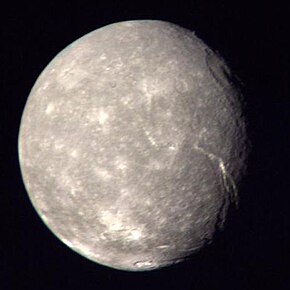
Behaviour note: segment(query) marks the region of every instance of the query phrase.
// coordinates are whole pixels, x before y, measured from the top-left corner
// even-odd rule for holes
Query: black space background
[[[289,73],[289,48],[287,42],[290,34],[286,27],[289,17],[285,7],[277,1],[270,1],[271,4],[241,1],[156,1],[152,3],[141,1],[94,1],[95,4],[54,1],[45,1],[16,3],[10,1],[7,6],[1,5],[1,46],[0,145],[0,206],[0,289],[157,289],[220,289],[225,290],[290,289],[289,280],[289,221],[286,216],[288,207],[290,178],[289,163],[289,107],[290,102],[288,77]],[[247,106],[245,111],[249,124],[248,131],[253,146],[249,161],[249,171],[240,190],[241,196],[240,209],[232,214],[223,233],[217,236],[215,242],[194,256],[193,260],[163,270],[141,273],[133,273],[115,270],[94,263],[73,252],[63,244],[46,228],[30,204],[20,175],[17,152],[17,138],[21,115],[30,90],[40,73],[56,54],[70,43],[89,32],[110,23],[134,19],[158,19],[170,21],[192,30],[210,46],[221,53],[242,81]]]

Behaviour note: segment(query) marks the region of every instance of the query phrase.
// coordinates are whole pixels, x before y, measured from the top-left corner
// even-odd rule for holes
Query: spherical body
[[[200,249],[213,238],[214,233],[224,222],[229,205],[237,199],[237,184],[243,171],[246,155],[245,145],[246,135],[238,93],[231,81],[231,73],[224,61],[193,33],[176,25],[164,21],[142,20],[116,23],[94,31],[75,41],[56,56],[44,70],[36,82],[27,101],[22,118],[19,135],[19,154],[22,176],[31,201],[39,215],[52,232],[68,246],[80,254],[98,263],[114,268],[132,271],[150,270],[177,263]]]

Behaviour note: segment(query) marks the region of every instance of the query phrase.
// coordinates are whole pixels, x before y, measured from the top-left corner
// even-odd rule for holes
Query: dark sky
[[[72,0],[60,5],[58,1],[38,1],[36,5],[25,0],[20,4],[12,2],[1,8],[1,53],[0,138],[1,142],[0,161],[0,204],[1,208],[0,269],[0,289],[54,289],[127,289],[200,289],[225,289],[245,290],[268,289],[290,289],[290,284],[287,272],[289,256],[289,221],[286,217],[289,198],[290,160],[288,151],[290,138],[289,129],[290,104],[289,87],[289,52],[286,8],[277,1],[271,4],[255,4],[243,1],[157,1],[153,3],[142,1],[95,1],[93,6],[83,1],[76,5]],[[157,19],[170,21],[192,30],[212,48],[219,51],[242,81],[246,104],[245,112],[248,122],[248,134],[253,145],[248,164],[249,169],[240,190],[241,198],[239,210],[232,213],[223,233],[217,235],[214,243],[200,252],[191,260],[170,268],[146,273],[132,273],[114,270],[96,264],[78,255],[65,246],[46,228],[30,204],[20,175],[17,152],[17,138],[22,111],[31,88],[41,72],[54,56],[70,43],[89,32],[110,23],[134,19]]]

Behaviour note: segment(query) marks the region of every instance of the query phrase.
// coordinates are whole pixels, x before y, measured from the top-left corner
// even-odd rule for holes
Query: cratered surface
[[[212,240],[214,233],[224,222],[229,205],[238,198],[236,185],[243,171],[246,156],[245,143],[245,123],[242,115],[238,92],[232,84],[230,71],[223,60],[192,32],[170,23],[162,21],[144,20],[115,23],[94,31],[75,41],[56,56],[43,71],[32,89],[23,113],[19,135],[19,154],[22,176],[31,201],[39,215],[51,231],[65,244],[80,254],[98,263],[119,269],[137,271],[156,269],[181,261]]]

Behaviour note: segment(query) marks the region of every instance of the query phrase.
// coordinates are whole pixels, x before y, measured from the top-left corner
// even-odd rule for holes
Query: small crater
[[[173,151],[177,151],[175,150],[177,149],[175,144],[171,143],[168,144],[168,149]]]
[[[185,93],[189,91],[189,86],[186,80],[182,79],[178,79],[177,81],[176,79],[176,85],[175,83],[176,89],[177,91],[181,93]]]
[[[48,115],[52,113],[55,109],[55,107],[53,103],[49,103],[46,108],[45,111],[46,114]]]

